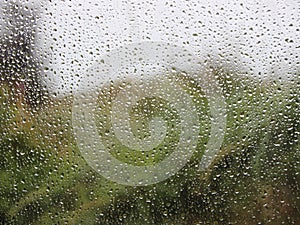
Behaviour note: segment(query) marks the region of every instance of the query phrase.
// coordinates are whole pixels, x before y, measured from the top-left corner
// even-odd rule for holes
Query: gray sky
[[[90,0],[54,1],[36,1],[24,4],[34,5],[41,10],[42,16],[38,29],[38,38],[36,46],[36,57],[40,57],[43,62],[49,86],[54,93],[63,94],[69,92],[71,87],[75,88],[80,77],[84,77],[87,69],[103,56],[112,50],[131,43],[149,40],[169,42],[188,48],[204,62],[208,55],[210,55],[214,65],[231,69],[239,73],[260,77],[280,76],[285,77],[295,74],[299,69],[299,0],[264,0],[260,1],[238,0],[198,0],[185,1],[175,0],[171,1],[159,0],[129,0],[125,1],[117,0]]]

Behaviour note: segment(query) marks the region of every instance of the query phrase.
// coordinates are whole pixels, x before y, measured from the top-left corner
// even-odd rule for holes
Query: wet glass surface
[[[233,224],[300,224],[300,165],[299,138],[300,132],[299,3],[295,0],[246,1],[242,0],[225,1],[142,1],[138,0],[84,1],[6,1],[0,3],[0,168],[0,224]]]

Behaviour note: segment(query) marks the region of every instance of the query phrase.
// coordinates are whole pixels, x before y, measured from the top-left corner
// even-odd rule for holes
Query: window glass
[[[266,0],[260,1],[232,0],[183,1],[101,0],[48,1],[4,0],[0,5],[0,224],[9,224],[224,224],[300,224],[300,146],[299,139],[300,131],[299,4],[297,0]]]

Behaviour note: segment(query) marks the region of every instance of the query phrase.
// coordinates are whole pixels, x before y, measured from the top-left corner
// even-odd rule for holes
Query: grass
[[[37,111],[31,110],[4,85],[0,86],[0,151],[2,158],[0,165],[0,223],[9,224],[196,224],[300,224],[300,192],[299,113],[299,80],[288,82],[277,80],[268,83],[253,79],[239,77],[218,69],[215,75],[221,85],[227,106],[227,125],[224,141],[217,157],[206,171],[198,171],[197,166],[207,143],[210,126],[209,122],[208,103],[200,87],[191,79],[179,77],[178,82],[192,97],[199,113],[200,122],[199,139],[195,153],[188,164],[175,175],[160,183],[144,187],[133,187],[116,184],[104,178],[89,167],[83,158],[75,142],[71,120],[72,98],[49,100],[46,105]],[[111,131],[110,116],[111,101],[122,86],[113,84],[103,89],[98,98],[97,126],[106,146],[115,157],[123,161],[137,165],[149,165],[161,161],[166,155],[171,154],[180,134],[177,112],[163,100],[155,99],[145,99],[134,108],[131,115],[133,132],[139,137],[148,136],[147,123],[154,114],[167,118],[167,135],[162,144],[148,153],[132,151],[120,144]]]

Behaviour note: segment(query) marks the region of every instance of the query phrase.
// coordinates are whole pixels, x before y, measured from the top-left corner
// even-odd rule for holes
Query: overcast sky
[[[70,87],[76,87],[79,78],[83,76],[88,68],[110,50],[135,42],[152,40],[168,42],[187,47],[204,62],[209,54],[213,60],[213,64],[235,70],[239,73],[258,77],[295,75],[299,68],[299,0],[263,0],[259,1],[239,0],[193,0],[189,1],[141,0],[100,0],[44,1],[36,1],[25,4],[33,5],[42,13],[38,28],[36,48],[36,56],[43,60],[48,83],[52,91],[62,94],[69,92]]]

